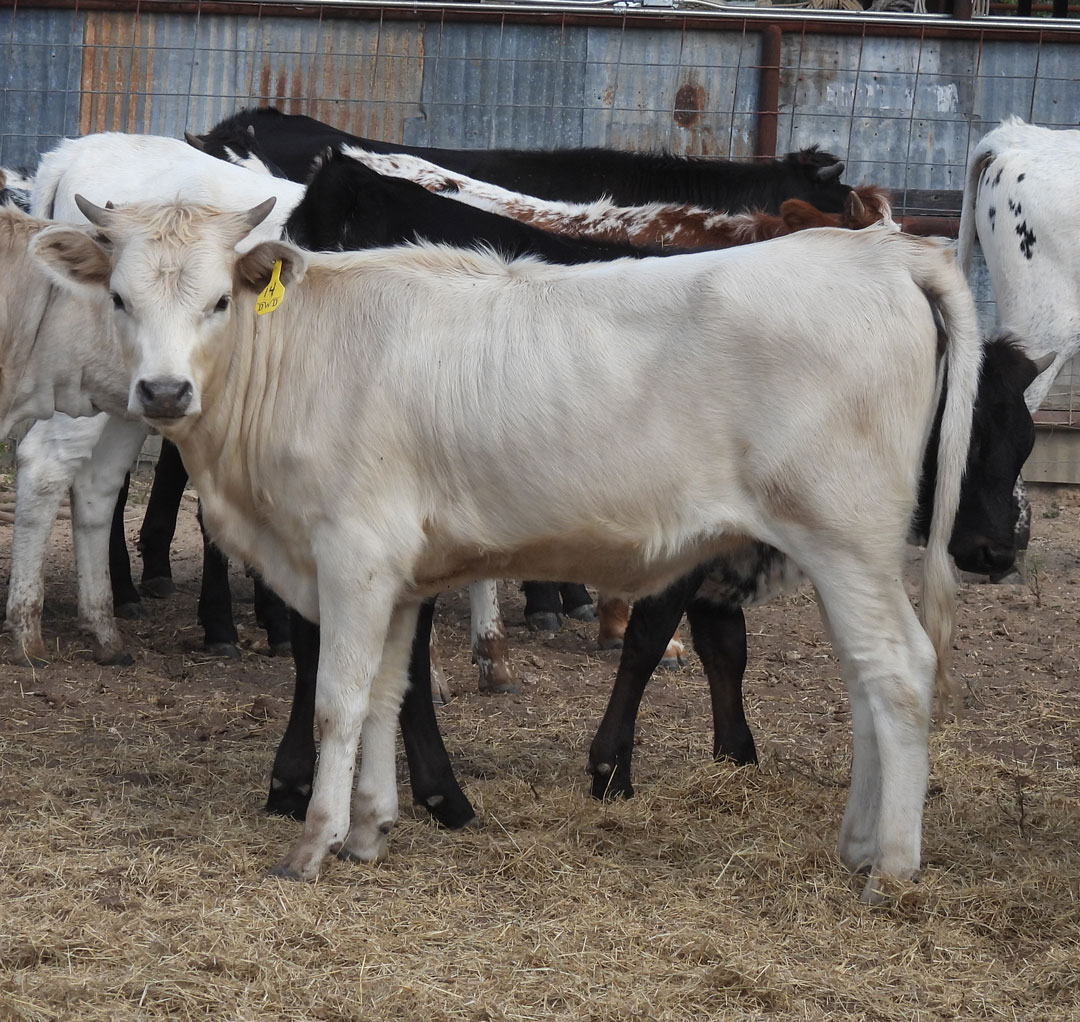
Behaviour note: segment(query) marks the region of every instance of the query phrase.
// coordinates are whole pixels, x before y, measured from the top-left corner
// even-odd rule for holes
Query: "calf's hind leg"
[[[928,736],[935,663],[934,648],[911,607],[897,571],[869,571],[835,556],[829,571],[817,575],[803,563],[816,584],[827,623],[839,657],[853,707],[854,749],[851,786],[838,841],[838,852],[850,869],[870,872],[862,896],[869,903],[882,897],[882,881],[911,879],[920,867],[922,814],[929,773]]]
[[[731,608],[699,597],[688,605],[687,614],[695,649],[701,661],[709,685],[714,729],[713,755],[715,759],[728,758],[740,765],[756,764],[758,760],[753,736],[745,718],[742,684],[745,673],[747,658],[745,618],[741,608]]]
[[[495,580],[482,580],[469,585],[472,649],[474,658],[479,670],[479,690],[496,693],[517,693],[518,689],[509,668],[506,636],[498,600]]]
[[[590,748],[587,770],[593,775],[592,794],[597,798],[632,797],[631,766],[636,716],[645,687],[661,659],[671,634],[701,582],[701,571],[697,570],[675,582],[663,593],[637,601],[627,626],[619,665],[609,702]]]
[[[139,535],[138,549],[143,559],[142,588],[146,595],[157,598],[163,598],[172,594],[175,590],[171,572],[170,547],[174,536],[178,512],[188,477],[177,448],[169,441],[163,439],[151,489]]]

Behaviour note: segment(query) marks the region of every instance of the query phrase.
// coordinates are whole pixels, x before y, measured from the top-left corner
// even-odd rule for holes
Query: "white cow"
[[[31,240],[51,222],[33,218],[12,207],[0,209],[0,265],[4,266],[3,299],[0,303],[0,436],[7,435],[18,422],[62,413],[63,422],[109,421],[120,434],[133,428],[145,436],[145,425],[126,416],[128,380],[106,311],[108,302],[99,295],[88,301],[56,288],[26,251]],[[104,604],[100,582],[88,560],[86,537],[92,533],[97,512],[84,470],[73,487],[72,518],[76,526],[76,558],[82,569],[79,574],[79,610],[81,622],[96,635],[114,628],[107,572],[104,581]],[[36,633],[40,644],[40,585],[21,591],[9,622],[18,639]],[[47,476],[54,463],[44,459],[30,465],[30,475],[18,481],[26,488],[48,491],[48,479],[32,477],[35,471]],[[23,542],[13,545],[13,566],[34,553]],[[33,428],[19,447],[20,463],[25,462],[24,451],[33,449],[37,438]],[[68,457],[61,434],[57,434],[59,459]],[[38,580],[46,533],[38,553]],[[63,470],[66,491],[72,475]],[[35,534],[25,537],[33,545]]]
[[[698,564],[758,539],[789,555],[814,582],[853,702],[854,774],[838,845],[846,864],[871,872],[863,897],[876,899],[889,878],[910,878],[919,868],[933,682],[943,683],[954,620],[954,581],[947,551],[966,461],[981,353],[971,295],[950,254],[937,243],[880,229],[811,231],[742,249],[566,268],[432,246],[311,255],[279,241],[236,250],[267,207],[243,215],[180,207],[102,209],[81,205],[111,244],[59,227],[42,233],[34,250],[63,286],[108,292],[133,379],[128,403],[176,443],[203,499],[207,526],[223,549],[257,566],[272,586],[323,629],[315,710],[322,737],[318,774],[302,837],[275,872],[311,879],[328,852],[370,861],[383,855],[397,811],[393,740],[420,598],[480,577],[578,578],[628,596],[656,592]],[[946,365],[948,378],[933,523],[924,564],[923,630],[902,584],[903,555],[925,447]],[[254,305],[276,265],[286,294],[277,310],[259,317]],[[608,427],[633,444],[581,445],[575,440]],[[348,795],[361,731],[364,753],[350,816]],[[528,442],[538,423],[551,444]]]
[[[127,659],[113,613],[108,560],[109,529],[118,492],[149,431],[139,418],[99,415],[85,419],[53,414],[54,404],[43,398],[32,417],[44,420],[34,424],[20,443],[17,455],[15,524],[6,624],[15,644],[31,662],[47,657],[41,631],[41,614],[44,598],[43,565],[48,539],[64,495],[71,490],[73,535],[79,596],[79,621],[91,638],[94,658],[103,664]],[[224,209],[247,209],[253,202],[273,196],[278,199],[273,212],[248,239],[248,243],[279,236],[289,212],[302,196],[304,186],[217,160],[176,139],[157,136],[102,133],[62,141],[42,158],[33,181],[31,208],[36,217],[86,223],[73,198],[77,192],[105,201],[174,200],[209,203]],[[118,360],[112,369],[122,390],[127,388],[126,374]],[[91,416],[104,406],[92,407],[84,400],[84,409],[70,414]],[[70,386],[80,387],[79,377],[73,374]],[[68,409],[56,403],[55,410],[63,414]]]
[[[149,431],[142,420],[110,422],[106,416],[75,420],[59,415],[34,425],[19,445],[13,549],[6,623],[16,645],[32,660],[45,659],[46,649],[40,629],[44,596],[43,567],[46,545],[64,495],[71,490],[80,622],[92,638],[94,658],[103,664],[127,659],[113,613],[108,563],[109,528],[116,496]],[[40,217],[86,222],[73,200],[76,192],[102,203],[177,199],[229,209],[247,209],[257,200],[274,195],[278,200],[271,215],[247,238],[247,244],[279,235],[290,211],[303,195],[304,185],[271,176],[263,163],[251,157],[236,165],[211,157],[180,140],[156,136],[101,133],[63,141],[43,157],[33,182],[32,209]],[[482,689],[512,689],[506,654],[506,643],[494,581],[471,585],[472,641]]]
[[[989,269],[1000,325],[1023,339],[1025,351],[1034,360],[1056,352],[1050,371],[1039,375],[1024,395],[1032,412],[1040,407],[1062,366],[1080,350],[1080,202],[1073,190],[1080,179],[1080,130],[1057,130],[1029,124],[1013,116],[985,135],[977,144],[969,160],[959,233],[959,259],[965,271],[969,270],[976,237],[980,243]]]

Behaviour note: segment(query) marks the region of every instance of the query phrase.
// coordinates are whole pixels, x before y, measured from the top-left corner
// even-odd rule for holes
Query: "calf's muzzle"
[[[955,539],[950,544],[949,551],[959,569],[970,573],[995,576],[1008,571],[1014,566],[1016,558],[1016,545],[1012,542],[996,542],[988,537],[974,536],[959,542]]]
[[[186,414],[191,405],[194,392],[190,381],[173,377],[162,377],[154,379],[141,379],[136,384],[135,391],[142,416],[153,419],[163,419],[178,418]]]

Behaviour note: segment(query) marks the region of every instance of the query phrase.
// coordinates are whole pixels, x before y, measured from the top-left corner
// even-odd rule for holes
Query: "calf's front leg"
[[[396,817],[396,787],[391,796],[387,791],[387,777],[393,778],[392,741],[387,742],[384,733],[388,706],[394,723],[405,687],[408,651],[416,618],[416,606],[395,610],[401,584],[391,571],[379,571],[375,557],[365,557],[360,550],[342,566],[342,537],[334,534],[315,541],[321,635],[314,715],[320,732],[320,756],[301,838],[271,873],[287,878],[315,879],[327,854],[341,850],[350,832],[350,792],[360,735],[373,704],[377,718],[371,727],[372,748],[364,751],[373,760],[366,769],[364,792],[369,798],[362,810],[372,814],[365,822],[364,835],[370,838],[370,827],[382,834],[383,840],[350,847],[346,854],[378,854]],[[342,567],[362,565],[363,581],[341,577]],[[385,672],[380,669],[388,633],[393,640]],[[389,771],[384,761],[390,748]]]

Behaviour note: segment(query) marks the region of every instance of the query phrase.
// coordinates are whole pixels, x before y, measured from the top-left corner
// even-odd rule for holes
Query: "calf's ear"
[[[237,257],[236,270],[241,284],[256,291],[262,290],[269,282],[276,262],[280,260],[282,265],[279,278],[285,288],[302,280],[307,268],[307,261],[303,252],[287,242],[272,240],[259,243]]]
[[[810,204],[802,200],[794,199],[787,199],[780,206],[780,216],[784,223],[787,230],[792,233],[813,227],[834,226],[834,221]]]
[[[57,225],[42,230],[31,242],[30,252],[42,266],[47,274],[61,286],[71,290],[91,290],[97,292],[107,285],[111,272],[111,262],[107,250],[90,235],[76,228]]]

